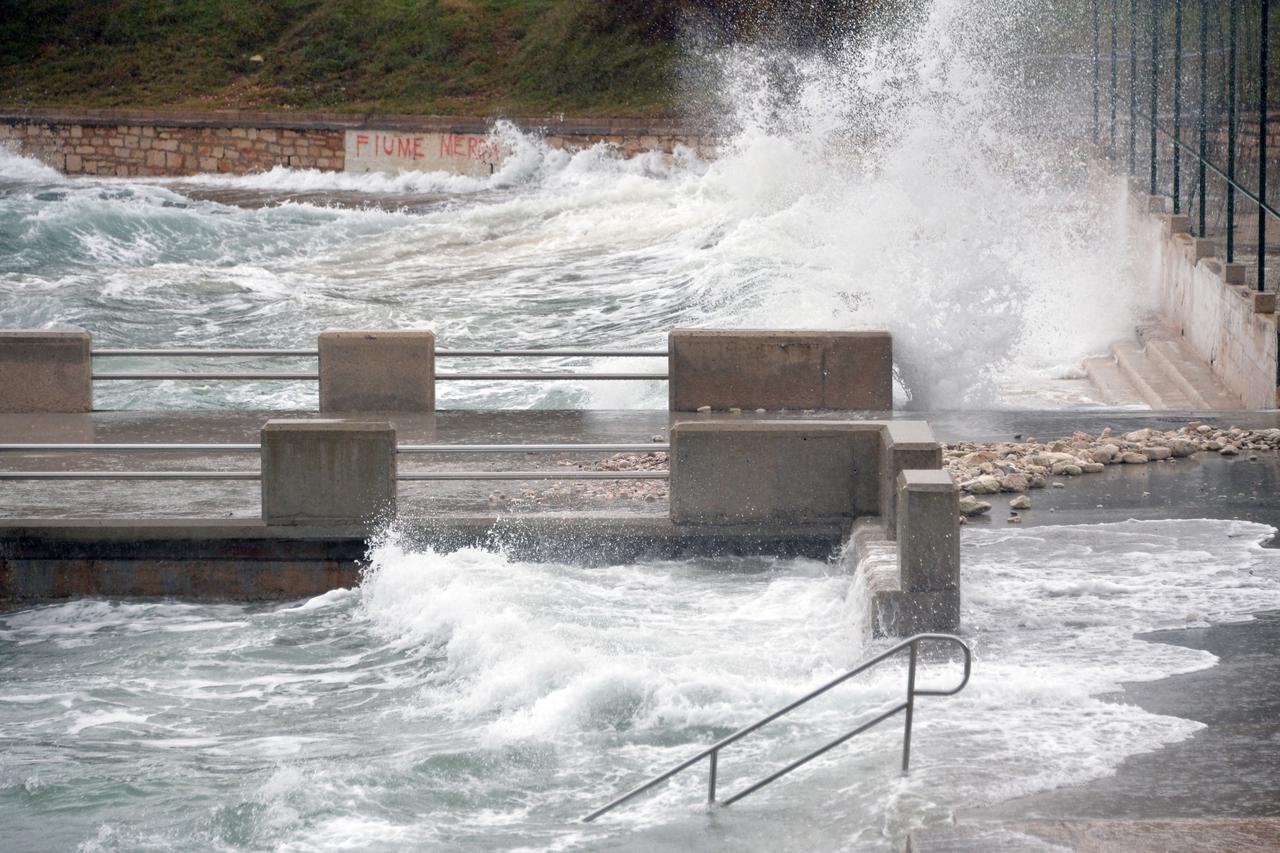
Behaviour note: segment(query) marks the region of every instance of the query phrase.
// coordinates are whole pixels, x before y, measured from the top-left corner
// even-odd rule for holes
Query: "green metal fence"
[[[1256,266],[1254,286],[1261,292],[1267,286],[1268,219],[1280,220],[1268,181],[1269,158],[1280,151],[1280,135],[1270,143],[1269,100],[1274,90],[1269,36],[1274,23],[1270,0],[1092,0],[1092,133],[1094,141],[1115,161],[1125,163],[1132,178],[1145,171],[1150,193],[1171,196],[1174,213],[1188,213],[1195,235],[1223,239],[1228,263],[1247,262]],[[1245,242],[1251,235],[1257,244],[1250,246]]]

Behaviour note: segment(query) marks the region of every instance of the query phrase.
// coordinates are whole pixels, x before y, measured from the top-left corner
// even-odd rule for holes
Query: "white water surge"
[[[355,175],[276,169],[261,175],[162,180],[66,178],[11,154],[0,154],[0,326],[82,324],[108,345],[308,346],[325,327],[433,327],[444,344],[459,347],[564,345],[658,347],[675,325],[790,328],[888,328],[894,333],[902,403],[931,409],[1045,403],[1055,379],[1078,374],[1079,361],[1129,333],[1140,290],[1128,272],[1118,193],[1088,182],[1081,153],[1045,135],[1046,105],[1071,103],[1053,91],[1030,96],[1005,66],[1013,36],[1033,30],[1034,4],[936,1],[926,14],[862,36],[827,58],[798,58],[747,49],[717,56],[714,98],[724,109],[719,157],[707,162],[689,152],[624,160],[605,146],[570,155],[505,126],[496,133],[514,152],[488,180],[439,174]],[[454,385],[442,392],[445,406],[656,406],[664,399],[660,384]],[[247,386],[104,387],[106,405],[308,405],[314,389],[261,383]],[[607,367],[644,370],[653,363],[613,363]]]
[[[1209,653],[1131,639],[1136,631],[1234,619],[1259,609],[1280,607],[1280,555],[1257,544],[1274,531],[1261,525],[1217,520],[965,532],[965,634],[975,653],[973,681],[960,697],[919,701],[910,777],[899,776],[901,720],[871,732],[724,812],[704,812],[705,770],[694,771],[593,825],[576,820],[613,796],[838,673],[883,646],[865,644],[849,578],[815,561],[727,560],[582,568],[529,564],[477,549],[444,555],[392,541],[376,548],[364,585],[284,607],[80,601],[0,615],[0,849],[212,850],[891,850],[910,828],[948,820],[952,810],[1105,776],[1125,757],[1189,737],[1200,724],[1100,698],[1126,681],[1153,679],[1211,666]],[[903,696],[902,662],[871,672],[721,755],[722,792],[731,792]],[[952,684],[958,667],[931,660],[921,681]]]

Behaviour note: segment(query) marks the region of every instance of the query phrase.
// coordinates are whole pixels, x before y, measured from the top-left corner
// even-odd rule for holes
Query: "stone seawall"
[[[445,171],[461,174],[489,174],[499,168],[505,152],[489,136],[495,121],[481,118],[311,113],[204,112],[166,112],[135,110],[0,110],[0,143],[26,156],[34,157],[65,173],[119,176],[176,176],[213,172],[240,174],[264,171],[277,166],[335,171]],[[625,156],[656,150],[670,153],[681,145],[708,156],[714,142],[706,131],[692,131],[671,121],[622,119],[581,120],[537,117],[511,120],[519,129],[541,135],[552,148],[581,149],[601,142],[614,146]]]

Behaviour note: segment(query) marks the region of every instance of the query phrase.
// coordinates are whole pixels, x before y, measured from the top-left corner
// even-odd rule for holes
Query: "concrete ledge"
[[[958,589],[960,580],[959,509],[959,488],[945,470],[906,470],[898,475],[898,501],[897,534],[901,588],[909,600],[918,594]],[[937,630],[952,630],[954,623],[950,628],[943,626]]]
[[[328,330],[319,335],[320,411],[340,413],[395,412],[433,412],[435,398],[434,333],[424,330],[392,331],[357,330],[353,331]]]
[[[888,411],[892,409],[892,340],[888,332],[809,332],[741,330],[735,331],[678,329],[669,334],[670,409],[674,412],[695,411],[705,406],[721,412],[735,407],[746,411],[792,409],[860,411]]]
[[[92,383],[91,340],[87,331],[76,330],[24,330],[0,331],[0,413],[83,413],[92,411]]]
[[[368,547],[368,530],[362,525],[269,526],[257,521],[217,519],[159,522],[122,519],[0,522],[0,607],[88,595],[114,597],[167,596],[205,600],[294,599],[358,584]],[[514,559],[600,565],[695,557],[770,555],[826,559],[841,545],[842,525],[713,525],[691,529],[678,527],[662,517],[602,513],[588,516],[527,515],[518,517],[462,516],[431,520],[403,518],[397,522],[402,545],[448,551],[466,547],[499,547]]]
[[[262,515],[265,522],[274,525],[322,524],[326,523],[371,524],[379,518],[394,516],[396,500],[396,431],[386,422],[318,420],[270,420],[261,432],[262,476]]]

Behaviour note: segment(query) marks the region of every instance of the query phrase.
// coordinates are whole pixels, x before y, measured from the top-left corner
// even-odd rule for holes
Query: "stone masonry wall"
[[[184,113],[131,110],[38,110],[6,111],[0,108],[0,144],[68,173],[119,176],[176,176],[214,172],[241,174],[264,171],[276,166],[342,171],[353,167],[346,141],[349,132],[373,128],[405,134],[433,134],[433,140],[454,135],[485,135],[493,122],[479,118],[404,116],[355,116],[343,114],[215,113]],[[540,132],[551,147],[577,149],[603,142],[614,146],[626,157],[653,150],[669,152],[682,145],[708,157],[713,152],[714,140],[705,133],[691,132],[671,122],[618,119],[577,121],[558,118],[516,120],[517,126]]]

